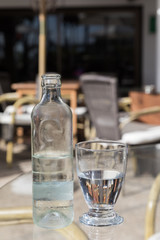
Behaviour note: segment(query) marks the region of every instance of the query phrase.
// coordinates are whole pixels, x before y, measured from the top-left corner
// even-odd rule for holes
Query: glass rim
[[[60,88],[61,86],[61,82],[60,78],[61,80],[61,75],[57,73],[46,73],[41,76],[42,80],[41,82],[41,86],[44,87],[44,86],[49,87],[51,86],[55,88]]]
[[[96,139],[98,140],[92,140],[82,141],[75,144],[75,149],[76,149],[92,152],[110,152],[108,151],[112,152],[110,151],[114,152],[126,149],[128,148],[128,145],[125,143],[120,141],[108,140],[100,139]],[[107,143],[111,145],[118,145],[116,146],[120,145],[121,147],[120,149],[116,148],[118,149],[96,149],[81,147],[82,144],[86,144],[88,143]]]
[[[41,75],[41,78],[44,79],[58,79],[56,78],[60,79],[61,77],[61,75],[55,72],[46,72],[45,74]]]

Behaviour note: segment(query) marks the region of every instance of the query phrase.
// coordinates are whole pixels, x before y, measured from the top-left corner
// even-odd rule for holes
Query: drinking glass
[[[89,212],[84,214],[79,218],[80,222],[87,225],[96,226],[102,226],[115,225],[119,224],[123,222],[123,218],[116,213],[113,209],[121,190],[125,175],[126,171],[127,163],[127,156],[128,154],[127,145],[120,142],[115,141],[99,140],[94,140],[92,141],[87,141],[81,142],[76,144],[76,158],[77,172],[80,183],[81,188],[86,202],[89,208]]]

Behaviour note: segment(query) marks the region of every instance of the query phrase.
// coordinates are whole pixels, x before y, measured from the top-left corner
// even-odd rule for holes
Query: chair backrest
[[[85,101],[87,107],[90,115],[91,120],[96,129],[96,136],[99,138],[107,139],[112,140],[118,140],[120,139],[120,135],[118,115],[118,108],[117,85],[117,79],[114,77],[108,77],[108,76],[91,73],[81,74],[80,79],[81,85],[83,93],[84,93]]]

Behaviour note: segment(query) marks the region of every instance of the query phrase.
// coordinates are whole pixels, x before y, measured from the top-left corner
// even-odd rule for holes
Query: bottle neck
[[[59,101],[61,98],[61,91],[60,87],[56,87],[56,88],[52,86],[44,86],[42,89],[42,101],[48,102]]]
[[[61,98],[61,93],[60,88],[61,86],[60,75],[55,73],[48,73],[50,74],[46,74],[42,76],[42,101],[48,102],[55,101],[59,101]]]

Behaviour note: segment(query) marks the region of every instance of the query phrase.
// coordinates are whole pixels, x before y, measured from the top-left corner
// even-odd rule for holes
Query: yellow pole
[[[38,71],[38,89],[39,93],[40,93],[41,85],[41,75],[43,75],[45,73],[46,69],[46,0],[40,0],[39,13],[39,54]],[[41,94],[39,94],[40,97]]]

